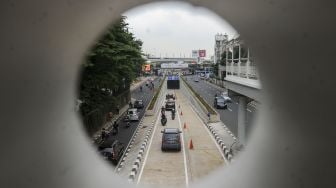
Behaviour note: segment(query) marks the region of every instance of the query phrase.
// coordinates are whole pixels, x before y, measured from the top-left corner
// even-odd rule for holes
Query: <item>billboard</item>
[[[145,72],[150,72],[151,71],[150,64],[146,64],[142,66],[142,71]]]
[[[167,69],[172,68],[177,68],[175,69],[181,68],[179,69],[184,68],[188,68],[188,64],[186,63],[182,63],[178,64],[174,63],[162,63],[161,66],[161,68],[167,68],[165,69],[169,68]]]
[[[206,50],[199,50],[199,57],[205,57],[206,55]]]

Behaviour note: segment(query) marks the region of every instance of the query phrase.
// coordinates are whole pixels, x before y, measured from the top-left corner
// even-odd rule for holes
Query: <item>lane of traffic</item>
[[[205,99],[205,100],[209,105],[213,105],[214,104],[215,94],[219,94],[225,91],[227,91],[223,88],[216,87],[201,79],[199,79],[197,83],[193,78],[195,76],[187,76],[187,81],[200,96]],[[231,131],[235,135],[237,136],[238,130],[238,103],[234,101],[231,102],[233,103],[228,103],[227,106],[228,106],[227,110],[220,109],[216,109],[220,116],[220,118]],[[255,108],[249,107],[245,110],[247,110],[246,117],[247,128],[246,129],[247,135],[249,135],[252,129],[252,125],[254,121],[257,112]]]
[[[194,77],[189,75],[187,81],[191,86],[208,104],[213,106],[214,102],[215,94],[219,94],[226,90],[220,89],[216,87],[214,87],[206,83],[205,82],[204,80],[200,79],[199,82],[195,82],[192,78]],[[216,109],[220,116],[220,118],[233,133],[235,135],[237,135],[237,123],[238,113],[237,108],[238,110],[238,106],[237,104],[233,102],[234,103],[228,103],[228,110],[220,109]]]
[[[157,120],[149,146],[137,180],[138,184],[150,186],[166,186],[177,187],[184,186],[188,187],[189,181],[194,182],[206,176],[214,170],[226,164],[222,151],[215,140],[209,132],[203,122],[192,108],[189,101],[180,90],[175,90],[176,98],[176,112],[177,118],[173,119],[171,116],[171,112],[166,112],[168,121],[166,126],[161,125],[160,121]],[[180,143],[182,146],[181,151],[174,152],[166,151],[162,151],[163,142],[166,140],[161,131],[165,128],[173,129],[177,128],[182,131],[181,136],[178,140],[181,139]],[[169,142],[176,142],[175,139],[168,139]]]
[[[138,125],[139,125],[139,121],[130,122],[130,126],[127,126],[127,122],[124,122],[125,114],[124,114],[117,123],[118,125],[118,133],[114,135],[112,132],[109,134],[105,142],[106,143],[110,145],[116,140],[120,142],[125,147],[122,149],[125,149]],[[131,98],[134,99],[139,99],[143,100],[144,107],[140,109],[139,110],[139,119],[140,119],[144,116],[145,110],[154,94],[153,89],[151,89],[143,84],[142,85],[142,90],[140,90],[140,87],[136,89],[131,92]],[[155,79],[153,82],[156,87],[159,85],[159,80]],[[121,157],[124,151],[125,150],[120,150],[120,152],[118,152],[118,157]]]

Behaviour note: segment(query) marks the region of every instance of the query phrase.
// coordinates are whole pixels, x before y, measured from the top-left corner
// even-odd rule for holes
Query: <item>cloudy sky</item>
[[[135,37],[143,41],[143,51],[157,56],[167,57],[177,57],[181,55],[183,57],[191,57],[191,50],[205,49],[206,51],[207,58],[214,54],[214,36],[218,33],[227,33],[230,39],[231,38],[237,35],[237,32],[224,20],[212,12],[204,8],[197,8],[184,3],[178,3],[167,2],[163,3],[154,3],[132,9],[124,13],[123,15],[127,16],[127,21],[129,24],[130,31],[135,34]]]

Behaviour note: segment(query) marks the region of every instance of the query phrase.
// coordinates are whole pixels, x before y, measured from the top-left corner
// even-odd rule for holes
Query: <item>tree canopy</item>
[[[95,109],[102,107],[105,104],[115,102],[115,97],[128,90],[133,80],[140,74],[142,65],[145,61],[142,57],[141,47],[143,42],[135,38],[133,34],[129,32],[128,25],[126,22],[126,17],[123,16],[116,22],[108,28],[106,32],[99,41],[95,43],[92,49],[88,54],[87,60],[82,64],[82,73],[80,81],[79,94],[79,98],[82,102],[81,109],[82,114],[84,115]]]

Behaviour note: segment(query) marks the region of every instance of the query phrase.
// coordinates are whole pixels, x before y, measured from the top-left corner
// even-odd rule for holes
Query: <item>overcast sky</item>
[[[191,57],[191,50],[205,49],[207,58],[214,54],[214,42],[215,34],[220,33],[227,33],[230,39],[238,34],[226,21],[207,9],[193,7],[185,3],[163,2],[165,3],[154,3],[132,9],[124,13],[123,15],[127,16],[127,21],[131,32],[134,33],[135,37],[143,41],[143,51],[157,56],[167,57],[177,57],[181,55],[183,57]]]

